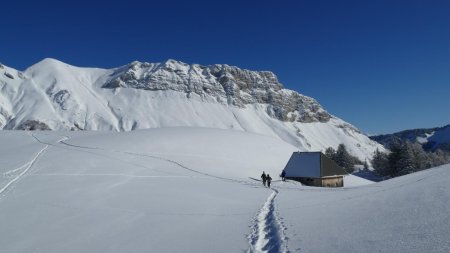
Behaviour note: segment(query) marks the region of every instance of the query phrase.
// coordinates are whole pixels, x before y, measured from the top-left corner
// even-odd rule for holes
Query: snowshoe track
[[[285,253],[289,252],[287,248],[287,242],[288,238],[284,235],[286,229],[278,216],[276,211],[275,200],[278,194],[277,189],[272,189],[272,194],[268,198],[254,219],[254,224],[252,228],[252,233],[247,237],[250,247],[247,252],[250,253]]]

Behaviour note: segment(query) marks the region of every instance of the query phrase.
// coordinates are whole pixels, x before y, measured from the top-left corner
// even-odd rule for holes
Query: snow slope
[[[226,65],[203,66],[195,64],[190,65],[172,60],[161,63],[146,63],[134,62],[115,69],[81,68],[69,65],[53,59],[45,59],[22,72],[0,64],[0,129],[102,130],[126,131],[140,129],[183,126],[228,129],[243,131],[276,137],[287,142],[301,150],[318,151],[344,143],[352,154],[364,160],[371,157],[376,148],[383,150],[382,146],[370,139],[353,126],[340,119],[329,114],[313,99],[283,88],[273,73],[265,71],[249,71]]]
[[[290,249],[297,249],[301,252],[450,252],[450,242],[447,237],[450,230],[450,187],[448,183],[450,176],[450,165],[419,172],[401,177],[362,187],[343,189],[308,190],[291,188],[287,189],[281,189],[277,201],[279,213],[287,227]]]
[[[362,186],[336,189],[307,187],[295,182],[273,181],[273,190],[262,187],[260,182],[249,177],[258,177],[263,169],[275,178],[296,148],[276,138],[239,131],[178,127],[124,132],[20,132],[0,131],[0,140],[14,141],[14,145],[1,148],[0,159],[12,168],[1,168],[6,171],[27,163],[25,172],[1,179],[9,185],[0,194],[0,244],[4,252],[261,252],[449,252],[450,246],[447,236],[449,232],[450,191],[448,181],[450,177],[450,166],[444,166],[378,183],[362,185],[364,181],[350,175],[346,180]]]

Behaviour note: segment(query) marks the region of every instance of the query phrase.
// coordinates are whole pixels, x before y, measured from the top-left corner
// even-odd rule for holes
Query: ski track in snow
[[[288,253],[287,244],[288,239],[285,235],[285,227],[278,215],[276,211],[275,200],[278,194],[277,189],[272,189],[272,194],[268,198],[254,219],[254,223],[251,234],[247,237],[250,247],[246,253]]]
[[[50,144],[42,142],[33,134],[30,135],[38,142],[42,144],[44,144],[44,146],[30,161],[15,169],[10,170],[2,174],[6,177],[12,177],[16,172],[21,171],[23,171],[14,177],[4,186],[0,189],[0,198],[1,198],[6,195],[4,194],[11,186],[25,175],[33,166],[38,159],[50,146]],[[63,138],[58,141],[63,141],[68,139],[71,137],[65,136]]]
[[[22,170],[22,172],[7,183],[4,187],[0,189],[0,198],[4,196],[4,192],[20,179],[30,170],[37,160],[49,147],[49,145],[45,145],[31,160],[20,167],[9,171],[3,174],[6,176],[9,176],[20,170]]]
[[[181,176],[183,175],[177,176],[163,176],[159,175],[159,176],[139,175],[134,175],[115,173],[39,173],[32,176],[107,176],[120,177],[141,178],[199,178],[201,177],[185,176]]]
[[[145,157],[160,160],[177,166],[181,168],[203,176],[215,179],[246,185],[254,186],[254,184],[248,182],[248,181],[229,178],[218,176],[193,169],[177,161],[164,157],[151,154],[130,152],[112,149],[106,149],[98,147],[94,147],[77,145],[72,144],[66,141],[71,138],[69,136],[65,136],[61,139],[53,143],[46,142],[41,140],[33,134],[31,135],[39,142],[43,144],[60,148],[65,148],[61,146],[55,144],[61,144],[67,146],[69,150],[72,150],[81,152],[85,152],[96,155],[102,156],[106,158],[113,159],[130,164],[136,166],[160,172],[167,174],[171,174],[171,176],[166,176],[167,178],[172,177],[177,177],[178,175],[161,170],[147,168],[147,167],[126,161],[119,159],[116,157],[111,157],[99,154],[93,151],[97,150],[134,156]],[[120,174],[122,176],[137,177],[132,175]],[[195,176],[187,176],[185,177],[196,178]],[[85,176],[91,176],[88,174],[82,174]],[[83,176],[80,174],[78,175],[72,175],[75,176]],[[106,176],[110,176],[109,174],[103,174]],[[100,175],[91,175],[94,176],[102,176]],[[70,176],[70,173],[65,175]],[[119,177],[119,174],[114,175]],[[59,176],[63,176],[61,173]],[[54,174],[55,177],[57,174]],[[47,175],[51,176],[50,174]]]
[[[64,140],[62,140],[58,143],[63,144],[72,147],[93,150],[103,150],[103,151],[119,153],[128,155],[144,157],[160,160],[173,164],[179,167],[192,172],[205,176],[222,180],[234,182],[242,184],[247,184],[249,183],[245,181],[228,178],[223,177],[210,174],[193,169],[186,166],[177,161],[159,156],[141,153],[130,152],[128,151],[115,150],[113,149],[109,150],[97,147],[93,147],[76,145],[69,143]]]
[[[64,138],[60,140],[55,143],[46,142],[41,140],[35,136],[33,134],[33,136],[38,142],[58,148],[70,150],[72,151],[83,152],[102,157],[109,159],[115,160],[119,162],[124,163],[138,167],[159,172],[170,175],[174,175],[173,173],[162,170],[159,170],[154,168],[150,168],[140,164],[134,163],[117,158],[94,152],[96,150],[106,151],[111,152],[116,152],[118,151],[107,150],[99,148],[73,145],[66,142],[64,141],[71,138],[67,136],[64,136]],[[68,147],[65,147],[56,144],[62,144]]]
[[[29,166],[30,162],[28,162],[19,167],[15,169],[13,169],[3,173],[4,177],[10,177],[14,176],[14,174],[18,171],[19,171],[28,166]]]

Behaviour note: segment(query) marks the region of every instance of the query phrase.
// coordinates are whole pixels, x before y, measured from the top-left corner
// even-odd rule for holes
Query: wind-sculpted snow
[[[125,131],[153,128],[186,126],[191,127],[205,127],[237,130],[277,137],[302,150],[324,150],[330,146],[335,148],[342,143],[346,144],[350,152],[364,160],[371,157],[376,148],[383,150],[382,146],[372,141],[353,126],[331,115],[314,99],[284,88],[271,71],[252,71],[222,64],[207,66],[195,64],[191,65],[172,60],[161,63],[146,63],[136,62],[114,69],[79,68],[51,59],[46,59],[21,72],[3,65],[0,69],[0,129],[41,130],[102,130]],[[9,78],[5,73],[14,76]]]

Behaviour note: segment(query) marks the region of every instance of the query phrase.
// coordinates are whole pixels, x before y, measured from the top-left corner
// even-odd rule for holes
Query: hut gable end
[[[345,175],[347,174],[345,170],[341,167],[339,166],[332,160],[323,154],[321,154],[321,177],[335,176],[340,175]]]

